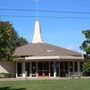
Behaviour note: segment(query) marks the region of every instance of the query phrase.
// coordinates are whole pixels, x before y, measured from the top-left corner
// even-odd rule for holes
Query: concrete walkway
[[[45,78],[41,77],[43,78],[39,77],[41,78],[0,78],[0,81],[13,81],[26,80],[62,80],[75,79],[79,79],[81,78],[77,78],[73,77],[75,78],[71,77],[61,78],[60,77],[54,78],[46,78],[48,77]],[[83,78],[90,78],[90,77],[80,77]]]

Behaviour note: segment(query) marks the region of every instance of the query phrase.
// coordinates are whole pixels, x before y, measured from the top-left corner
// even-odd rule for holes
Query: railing
[[[72,77],[73,79],[76,78],[81,78],[82,76],[82,72],[68,72],[70,73],[66,74],[66,77]]]

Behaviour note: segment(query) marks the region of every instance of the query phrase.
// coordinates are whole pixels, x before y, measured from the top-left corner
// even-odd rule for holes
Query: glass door
[[[32,62],[32,77],[36,77],[37,76],[36,67],[36,62]]]
[[[19,62],[17,64],[17,75],[18,77],[22,77],[22,64],[23,63]]]
[[[49,62],[39,62],[38,65],[38,75],[42,77],[43,75],[43,77],[48,76],[49,76]]]

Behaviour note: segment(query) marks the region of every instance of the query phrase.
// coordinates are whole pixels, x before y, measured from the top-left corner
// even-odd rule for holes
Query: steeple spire
[[[39,10],[38,5],[38,1],[40,0],[36,0],[36,19],[38,20],[35,21],[34,34],[33,38],[32,43],[43,43],[41,35],[41,30],[40,23],[38,19],[38,12]]]
[[[41,33],[40,28],[41,30],[40,26],[40,22],[39,21],[35,21],[35,26],[33,39],[32,43],[43,43],[41,36]]]

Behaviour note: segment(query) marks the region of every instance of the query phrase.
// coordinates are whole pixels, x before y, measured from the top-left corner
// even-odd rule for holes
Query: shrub
[[[15,74],[13,73],[0,73],[0,78],[10,78],[15,77]]]

